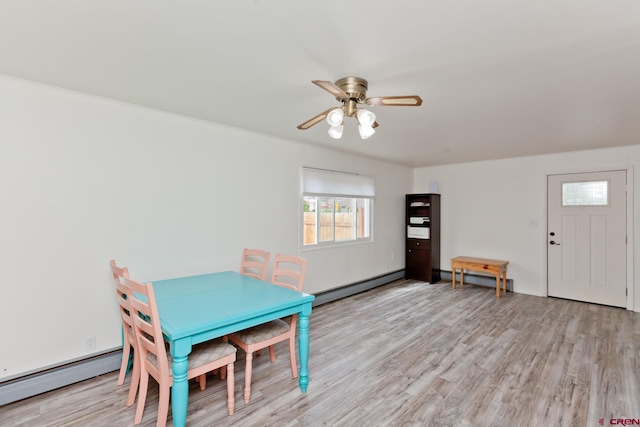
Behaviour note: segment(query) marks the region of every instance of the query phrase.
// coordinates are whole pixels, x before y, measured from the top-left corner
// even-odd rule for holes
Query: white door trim
[[[627,310],[640,311],[640,307],[634,307],[634,246],[633,235],[634,237],[633,216],[634,172],[633,165],[625,165],[623,166],[613,166],[597,168],[564,169],[560,170],[547,171],[542,178],[544,187],[544,206],[543,225],[542,229],[543,239],[542,250],[544,251],[542,256],[544,267],[543,276],[545,280],[544,294],[548,297],[548,267],[547,252],[548,246],[547,239],[548,225],[547,221],[548,209],[548,191],[547,184],[549,175],[585,173],[604,172],[615,170],[625,170],[627,174],[627,204],[626,221],[627,235],[626,256],[627,260],[626,285],[627,290],[626,307]]]

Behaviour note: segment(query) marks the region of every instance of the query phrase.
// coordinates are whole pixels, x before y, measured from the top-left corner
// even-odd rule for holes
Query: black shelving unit
[[[431,283],[435,283],[441,281],[440,270],[440,194],[406,194],[406,229],[405,278],[419,280]]]

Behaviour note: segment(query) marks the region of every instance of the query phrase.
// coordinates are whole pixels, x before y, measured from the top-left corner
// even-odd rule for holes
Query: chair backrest
[[[258,249],[249,249],[245,248],[243,252],[240,273],[261,280],[266,280],[266,277],[269,263],[270,253],[266,251]]]
[[[307,265],[307,260],[298,256],[276,254],[274,262],[272,278],[271,283],[302,292]]]
[[[161,328],[155,295],[152,283],[143,284],[127,277],[124,277],[125,283],[131,290],[130,301],[132,312],[132,317],[137,344],[138,356],[144,368],[155,378],[168,378],[170,374],[168,360]]]
[[[129,276],[128,267],[121,267],[117,266],[115,260],[110,260],[110,266],[117,293],[121,316],[125,333],[131,328],[133,328],[133,322],[130,315],[131,311],[129,296],[131,290],[125,285],[124,278]]]

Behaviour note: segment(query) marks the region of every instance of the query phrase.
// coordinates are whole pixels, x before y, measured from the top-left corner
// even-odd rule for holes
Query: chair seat
[[[189,355],[189,370],[209,363],[222,358],[236,352],[236,348],[220,339],[218,340],[208,341],[193,347],[192,351]],[[157,357],[152,353],[147,353],[147,359],[157,366]],[[170,352],[167,350],[167,356],[170,367],[173,361]],[[172,368],[169,371],[170,376],[172,376]]]
[[[247,345],[255,344],[283,334],[289,331],[290,325],[282,320],[278,319],[273,321],[234,333],[234,335]]]

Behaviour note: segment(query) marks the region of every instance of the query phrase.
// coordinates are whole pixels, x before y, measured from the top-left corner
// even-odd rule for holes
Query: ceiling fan
[[[422,105],[422,100],[418,95],[401,96],[367,97],[368,81],[359,77],[350,76],[339,79],[334,83],[329,81],[313,80],[313,83],[335,96],[342,105],[338,107],[333,107],[321,113],[297,126],[301,130],[305,130],[326,119],[330,126],[329,134],[333,139],[338,139],[343,135],[343,117],[355,117],[359,124],[358,129],[362,139],[366,139],[375,133],[374,129],[378,124],[373,113],[358,106],[362,105],[375,106],[418,106]]]

